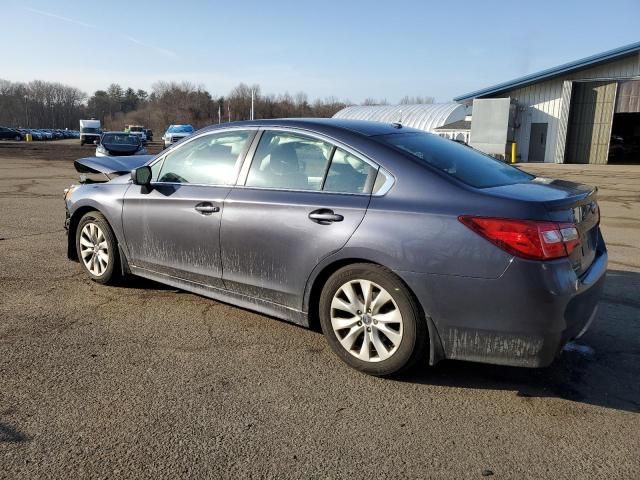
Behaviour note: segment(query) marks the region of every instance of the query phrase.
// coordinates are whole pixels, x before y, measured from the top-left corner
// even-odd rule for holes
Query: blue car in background
[[[167,148],[174,143],[175,143],[190,135],[194,132],[193,126],[189,124],[181,124],[179,125],[170,125],[166,131],[162,138],[163,142],[163,147]]]

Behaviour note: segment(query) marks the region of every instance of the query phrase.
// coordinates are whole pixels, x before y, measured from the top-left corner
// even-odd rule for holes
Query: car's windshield
[[[139,145],[139,138],[135,135],[124,133],[110,133],[104,135],[102,139],[102,144],[117,145]]]
[[[143,127],[139,127],[133,126],[128,130],[131,132],[141,132],[143,131]]]
[[[99,128],[86,127],[82,127],[81,130],[82,133],[99,133]]]
[[[171,125],[167,131],[169,133],[192,133],[194,129],[191,125]]]
[[[414,132],[383,135],[374,137],[423,161],[433,167],[467,184],[477,188],[485,188],[531,181],[535,177],[520,170],[459,143],[430,134]]]

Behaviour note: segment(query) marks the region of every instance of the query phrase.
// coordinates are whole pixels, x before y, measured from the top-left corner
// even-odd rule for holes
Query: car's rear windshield
[[[527,182],[535,177],[528,174],[499,160],[494,159],[465,145],[427,133],[411,132],[413,133],[400,133],[377,136],[376,138],[421,160],[435,168],[471,186],[478,188],[485,188]]]
[[[138,136],[130,134],[124,133],[123,134],[117,133],[113,133],[109,134],[104,134],[102,140],[102,144],[117,145],[139,145],[140,142]]]

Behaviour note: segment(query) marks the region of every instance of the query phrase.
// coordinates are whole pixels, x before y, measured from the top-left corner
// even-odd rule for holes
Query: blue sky
[[[90,93],[113,82],[148,90],[156,80],[183,80],[202,85],[215,95],[224,95],[239,82],[260,84],[264,93],[305,92],[312,98],[331,96],[358,102],[369,96],[395,102],[405,95],[434,96],[437,101],[447,101],[455,96],[519,76],[640,40],[640,4],[639,0],[599,2],[591,1],[429,1],[287,1],[283,0],[243,1],[57,1],[23,0],[3,3],[0,21],[0,43],[6,53],[11,46],[24,52],[6,55],[0,61],[0,78],[16,81],[39,79],[69,83]]]

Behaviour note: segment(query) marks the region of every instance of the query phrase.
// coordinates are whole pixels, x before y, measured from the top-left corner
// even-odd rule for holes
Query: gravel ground
[[[321,334],[254,313],[140,279],[122,287],[106,287],[90,282],[76,263],[66,261],[62,189],[77,179],[70,160],[91,154],[91,147],[80,147],[74,140],[49,143],[0,143],[0,479],[45,478],[217,478],[221,477],[366,478],[593,478],[640,478],[640,166],[525,166],[538,174],[577,180],[600,186],[603,231],[610,249],[610,272],[597,320],[575,351],[566,352],[548,369],[528,370],[445,361],[434,368],[425,367],[399,380],[384,380],[362,375],[346,367],[330,351]]]

